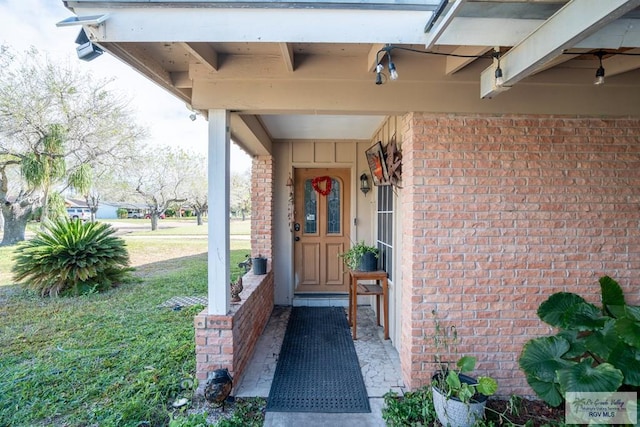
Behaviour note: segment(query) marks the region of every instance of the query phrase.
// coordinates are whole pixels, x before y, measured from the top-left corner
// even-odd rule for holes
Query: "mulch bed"
[[[491,409],[500,413],[504,413],[507,418],[514,424],[524,425],[528,421],[534,422],[532,425],[536,427],[551,423],[559,423],[564,422],[565,416],[564,404],[556,408],[551,407],[544,402],[524,399],[521,399],[516,409],[515,414],[508,410],[509,402],[504,400],[490,399],[487,402],[487,408]],[[498,424],[498,416],[494,414],[491,410],[486,410],[486,418],[493,420]]]

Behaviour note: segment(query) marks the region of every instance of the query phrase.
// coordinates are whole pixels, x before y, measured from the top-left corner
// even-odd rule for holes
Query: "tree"
[[[237,172],[232,172],[230,179],[230,209],[237,215],[241,215],[243,221],[246,219],[246,214],[250,212],[251,208],[251,187],[250,185],[251,179],[248,171],[243,173]]]
[[[206,156],[191,154],[187,157],[189,163],[185,165],[184,170],[190,171],[185,175],[186,202],[185,204],[191,208],[196,216],[197,221],[197,225],[203,225],[203,216],[208,210],[208,196],[207,165]]]
[[[131,187],[146,204],[150,212],[151,227],[153,232],[157,229],[159,217],[174,203],[182,204],[187,200],[186,177],[191,172],[187,169],[189,155],[181,150],[174,150],[169,148],[163,149],[154,148],[146,150],[136,161],[136,165],[129,170],[126,176],[122,177],[123,181],[129,182]]]
[[[90,185],[94,170],[98,170],[132,155],[133,142],[144,136],[144,132],[136,125],[125,99],[109,89],[110,81],[94,81],[92,76],[66,65],[56,64],[33,48],[19,58],[6,47],[0,48],[0,66],[4,70],[0,75],[0,202],[5,228],[1,245],[10,245],[23,240],[26,224],[34,209],[42,206],[44,218],[48,215],[48,206],[52,194],[70,186],[85,191]]]

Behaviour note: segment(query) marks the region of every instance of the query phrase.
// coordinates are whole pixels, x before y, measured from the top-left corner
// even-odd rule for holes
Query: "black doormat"
[[[288,323],[267,404],[266,410],[273,412],[361,413],[371,412],[366,389],[344,309],[337,307],[293,307]]]

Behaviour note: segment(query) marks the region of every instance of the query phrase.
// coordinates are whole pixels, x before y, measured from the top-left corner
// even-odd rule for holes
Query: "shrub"
[[[58,219],[49,223],[31,240],[22,243],[15,258],[15,263],[12,269],[15,281],[39,292],[42,296],[77,295],[107,290],[117,283],[127,280],[129,276],[129,257],[123,240],[112,235],[116,231],[107,224],[88,222],[84,223],[79,220]]]
[[[412,392],[406,392],[403,397],[399,397],[397,393],[390,391],[384,395],[384,406],[382,410],[382,416],[388,426],[424,426],[433,425],[437,419],[432,396],[432,391],[430,386],[425,386]]]
[[[525,344],[519,363],[526,375],[527,381],[538,396],[553,406],[560,406],[567,392],[614,392],[622,388],[635,389],[640,385],[640,307],[627,305],[621,288],[615,280],[605,276],[600,279],[602,308],[589,303],[576,294],[563,292],[555,293],[540,305],[537,313],[541,320],[561,330],[555,336],[535,338]]]

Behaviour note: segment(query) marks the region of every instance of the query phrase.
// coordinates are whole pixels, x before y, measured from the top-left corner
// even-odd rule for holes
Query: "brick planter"
[[[234,385],[238,384],[254,351],[256,344],[270,317],[274,304],[274,279],[273,271],[269,270],[266,275],[256,275],[249,273],[242,277],[244,289],[241,294],[242,302],[232,304],[230,311],[227,315],[209,315],[206,309],[195,317],[196,363],[196,376],[199,382],[201,391],[205,383],[209,372],[219,368],[227,368],[234,379]]]

